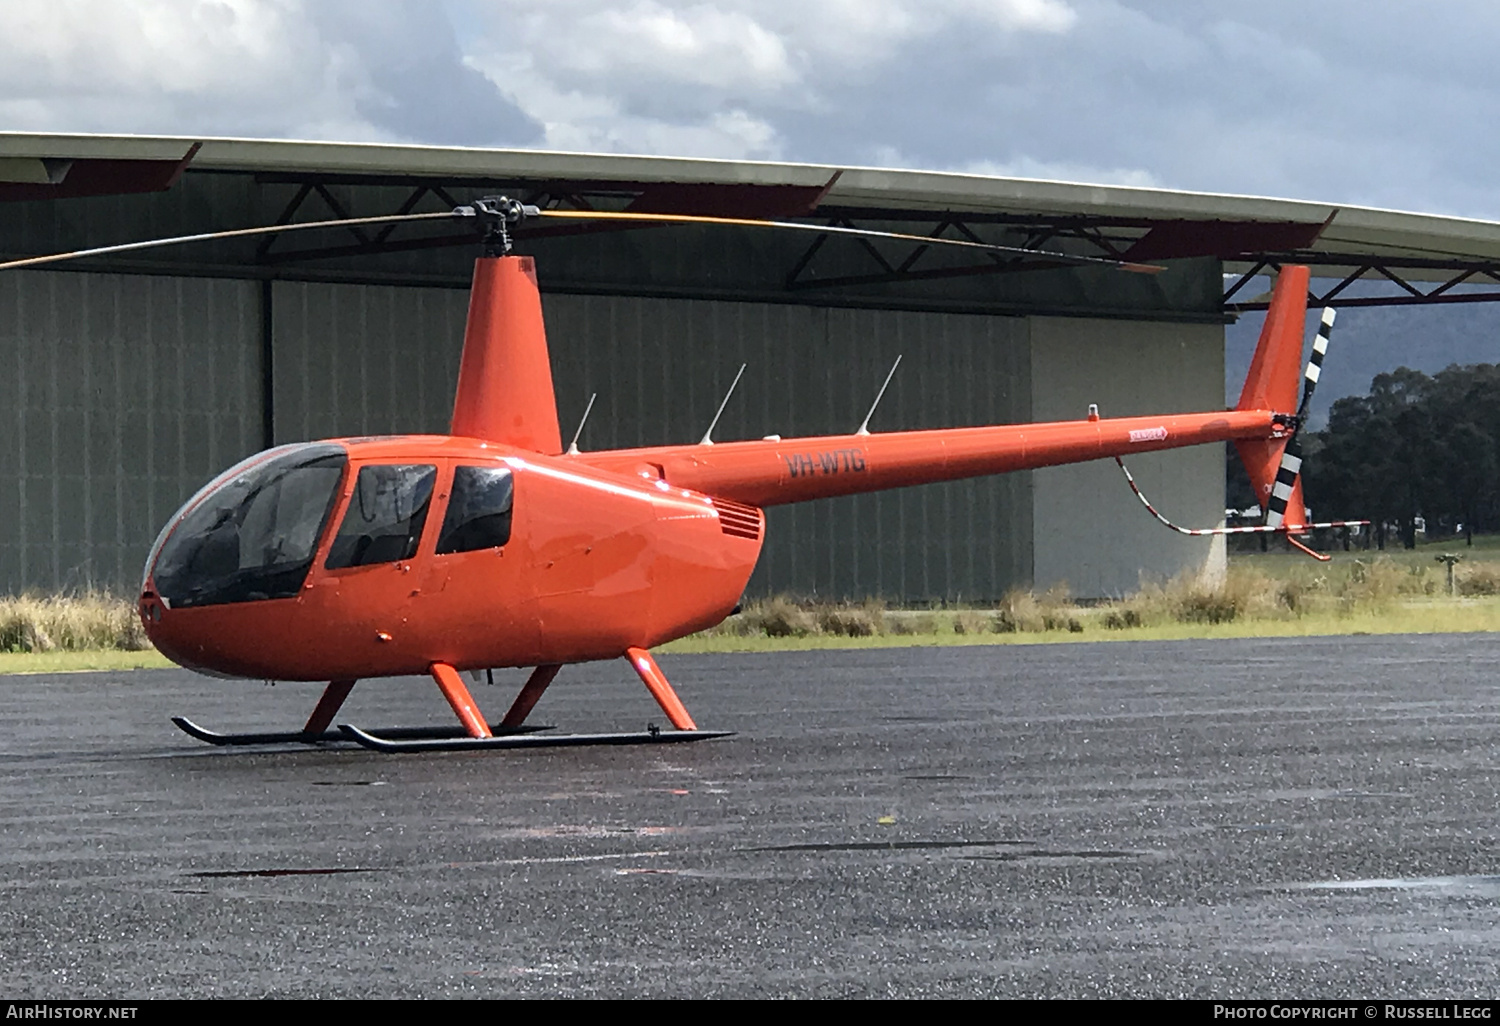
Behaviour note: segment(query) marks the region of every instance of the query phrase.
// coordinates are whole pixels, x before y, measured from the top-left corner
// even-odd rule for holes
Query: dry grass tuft
[[[865,637],[877,636],[885,633],[885,618],[883,604],[875,600],[869,600],[859,605],[840,605],[823,606],[817,609],[816,616],[818,627],[821,633],[834,636]]]
[[[891,614],[886,617],[887,630],[891,635],[902,636],[934,635],[937,630],[937,618],[929,613],[916,613],[908,612]]]
[[[771,637],[801,637],[816,633],[818,629],[816,618],[785,597],[777,596],[758,604],[754,604],[745,611],[743,618],[748,625]]]
[[[954,633],[960,635],[977,635],[994,631],[996,624],[996,616],[978,610],[966,609],[957,611],[952,614],[952,628]]]
[[[1063,630],[1080,634],[1084,629],[1066,584],[1060,584],[1037,596],[1028,590],[1013,589],[1002,598],[993,617],[994,629],[997,633],[1034,633]]]
[[[1136,595],[1108,607],[1102,619],[1105,628],[1116,630],[1159,625],[1170,622],[1217,625],[1252,618],[1283,618],[1289,611],[1286,596],[1282,594],[1281,584],[1256,570],[1232,567],[1221,580],[1208,582],[1195,575],[1183,575],[1164,583],[1146,582]]]
[[[781,595],[746,603],[741,611],[705,633],[747,637],[758,636],[777,638],[820,636],[872,637],[887,633],[887,619],[883,603],[873,599],[858,604],[844,603],[833,604],[799,601]],[[893,633],[907,633],[898,629]]]
[[[1030,590],[1012,589],[999,602],[995,616],[995,632],[1000,633],[1037,632],[1046,630],[1046,614],[1036,596]]]
[[[1355,562],[1348,579],[1337,595],[1344,609],[1363,608],[1379,610],[1388,608],[1401,598],[1434,595],[1438,588],[1437,578],[1421,566],[1403,567],[1386,557],[1379,557],[1367,563],[1361,560]]]
[[[1465,565],[1461,564],[1455,568],[1455,589],[1460,596],[1487,596],[1500,595],[1500,565],[1490,563]]]
[[[1066,584],[1057,584],[1046,592],[1036,601],[1041,612],[1043,629],[1048,631],[1057,630],[1066,630],[1076,634],[1083,631],[1082,623],[1074,616],[1075,610],[1070,592]]]
[[[867,599],[860,603],[824,603],[781,596],[747,602],[741,612],[703,633],[713,636],[785,638],[834,637],[926,636],[951,634],[962,637],[1027,632],[1067,631],[1077,633],[1086,630],[1078,609],[1073,606],[1066,587],[1057,587],[1039,597],[1026,590],[1012,590],[993,608],[961,608],[942,611],[887,610],[879,599]]]
[[[82,594],[44,597],[28,594],[17,597],[0,598],[0,652],[18,652],[77,651],[111,649],[139,651],[151,648],[132,602],[101,592],[89,591]]]

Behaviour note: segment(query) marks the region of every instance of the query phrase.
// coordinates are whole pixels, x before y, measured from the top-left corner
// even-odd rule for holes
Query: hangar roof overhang
[[[1383,305],[1500,300],[1500,222],[1305,201],[937,172],[805,164],[381,144],[125,136],[0,133],[0,200],[45,200],[142,193],[168,189],[183,176],[228,175],[283,189],[279,220],[309,220],[350,210],[349,188],[364,188],[363,215],[377,193],[389,212],[448,203],[452,192],[505,183],[549,204],[796,218],[813,223],[890,226],[915,233],[989,239],[1032,248],[1164,262],[1211,259],[1223,262],[1225,289],[1220,301],[1227,312],[1264,306],[1247,297],[1252,277],[1291,262],[1310,263],[1327,283],[1312,300],[1337,305]],[[937,260],[917,245],[901,255],[866,245],[863,268],[844,260],[833,273],[817,273],[818,241],[798,245],[780,283],[791,291],[846,290],[1005,273],[1017,267],[999,260]],[[384,231],[310,249],[257,249],[260,262],[325,266],[341,257],[381,255],[470,241],[467,236],[408,238]],[[542,229],[537,238],[594,233],[597,229]],[[1383,296],[1355,284],[1372,280],[1387,284]]]

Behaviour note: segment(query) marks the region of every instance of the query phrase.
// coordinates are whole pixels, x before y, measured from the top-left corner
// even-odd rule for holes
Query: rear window
[[[437,470],[433,465],[367,465],[360,469],[347,510],[332,545],[325,566],[329,569],[355,567],[410,559],[415,555],[429,510]]]
[[[436,549],[438,554],[472,551],[503,546],[508,542],[511,530],[513,498],[513,484],[511,471],[503,468],[460,466],[455,469],[454,485]]]

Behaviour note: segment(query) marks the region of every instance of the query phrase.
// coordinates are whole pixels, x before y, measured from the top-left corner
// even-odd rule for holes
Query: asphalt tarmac
[[[1461,635],[1189,643],[1123,643],[669,657],[660,662],[701,727],[739,730],[735,738],[672,746],[385,755],[350,747],[216,750],[177,732],[167,717],[180,713],[216,730],[297,729],[315,701],[318,686],[216,681],[179,671],[0,677],[0,997],[504,997],[973,996],[1273,998],[1496,997],[1500,989],[1500,636]],[[566,668],[532,717],[571,731],[637,730],[662,716],[624,662]],[[362,682],[339,719],[366,727],[450,722],[451,714],[430,682]],[[519,676],[473,691],[492,718],[504,712]]]

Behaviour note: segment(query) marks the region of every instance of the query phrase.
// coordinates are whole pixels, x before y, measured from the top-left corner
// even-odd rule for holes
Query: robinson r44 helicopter
[[[489,197],[451,212],[275,226],[132,244],[0,263],[0,269],[186,241],[359,223],[459,216],[482,224],[486,250],[476,262],[450,434],[307,441],[269,449],[232,466],[190,498],[163,528],[148,557],[137,605],[145,630],[157,649],[184,667],[230,678],[329,682],[301,731],[222,735],[175,717],[183,731],[217,745],[351,740],[379,752],[698,740],[726,733],[699,730],[649,650],[717,623],[735,610],[761,550],[767,506],[1230,440],[1236,444],[1268,513],[1257,527],[1191,529],[1175,526],[1135,493],[1159,521],[1185,534],[1273,531],[1314,556],[1295,536],[1330,524],[1309,524],[1303,502],[1297,439],[1327,343],[1333,312],[1327,310],[1297,403],[1309,269],[1282,269],[1243,392],[1232,411],[1121,418],[1088,417],[1079,421],[879,433],[862,428],[849,435],[692,444],[594,452],[562,447],[534,262],[511,254],[511,230],[528,218],[553,217],[729,224],[906,237],[797,223],[667,215],[541,210],[504,197]],[[630,663],[675,730],[557,736],[528,729],[527,715],[565,664],[622,657]],[[387,729],[375,734],[333,720],[358,679],[401,675],[430,676],[458,717],[458,728]],[[459,673],[502,667],[535,667],[516,700],[497,724],[484,718]],[[1045,258],[1150,271],[1159,269],[1048,252]],[[1039,252],[953,240],[956,244],[1039,256]]]

